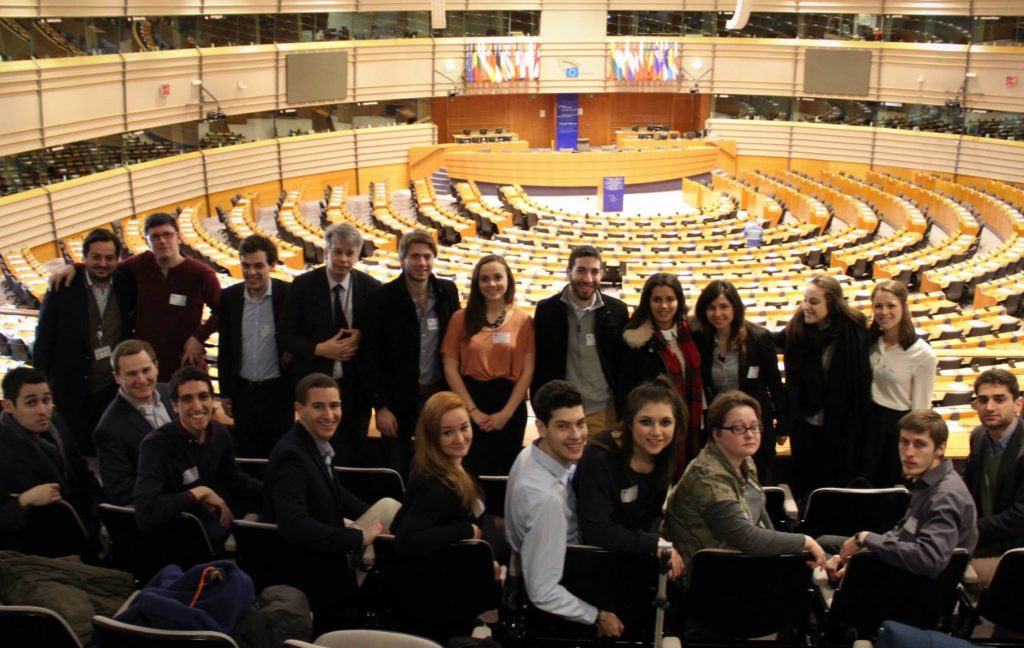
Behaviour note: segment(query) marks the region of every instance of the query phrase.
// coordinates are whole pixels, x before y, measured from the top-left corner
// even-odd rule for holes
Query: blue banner
[[[556,150],[569,149],[576,150],[579,131],[578,108],[578,94],[558,94],[556,98]]]
[[[607,212],[622,212],[625,189],[625,182],[623,176],[603,177],[602,190],[602,211]]]

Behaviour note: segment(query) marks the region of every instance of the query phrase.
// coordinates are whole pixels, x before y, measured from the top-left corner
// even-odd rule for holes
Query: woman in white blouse
[[[901,476],[901,465],[898,452],[898,420],[910,410],[930,409],[937,366],[936,355],[928,343],[916,334],[908,306],[908,290],[902,282],[887,280],[876,284],[871,296],[873,317],[869,329],[874,339],[869,348],[869,358],[872,369],[872,404],[862,450],[860,475],[873,485],[879,487],[888,487],[898,482]]]

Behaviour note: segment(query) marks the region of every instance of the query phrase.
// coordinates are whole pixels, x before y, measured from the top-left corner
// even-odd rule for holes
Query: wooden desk
[[[588,152],[500,152],[480,153],[460,150],[456,147],[445,150],[445,163],[450,177],[500,184],[517,184],[529,186],[599,187],[604,176],[625,176],[625,184],[633,184],[680,179],[710,172],[714,168],[718,149],[708,146],[695,146],[684,149],[642,151]]]

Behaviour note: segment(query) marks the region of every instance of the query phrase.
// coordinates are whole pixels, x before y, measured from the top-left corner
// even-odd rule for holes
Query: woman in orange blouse
[[[447,384],[467,405],[474,428],[474,442],[465,461],[479,475],[506,475],[522,446],[527,417],[525,398],[533,376],[535,357],[533,320],[526,312],[514,306],[515,282],[509,266],[501,256],[487,254],[474,267],[467,307],[452,315],[442,346],[442,361]]]

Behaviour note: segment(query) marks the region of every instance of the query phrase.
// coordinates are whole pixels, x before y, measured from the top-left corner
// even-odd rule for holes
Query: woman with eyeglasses
[[[713,280],[703,290],[698,298],[691,321],[691,329],[701,356],[702,379],[706,399],[709,403],[717,394],[737,389],[754,397],[761,406],[763,426],[761,444],[754,458],[759,480],[762,484],[774,484],[773,467],[775,456],[776,437],[785,437],[787,433],[785,397],[772,333],[762,327],[745,320],[745,308],[737,289],[728,280]]]
[[[703,415],[703,393],[700,356],[686,320],[687,305],[681,284],[675,275],[659,272],[650,276],[644,284],[638,306],[624,327],[619,361],[620,377],[616,395],[618,411],[624,411],[627,396],[634,387],[663,375],[668,377],[687,408],[688,418],[687,436],[677,446],[677,471],[681,470],[697,453],[700,446]]]
[[[937,357],[929,344],[917,335],[908,306],[909,295],[906,286],[899,281],[887,280],[878,283],[871,294],[872,318],[869,331],[873,339],[869,348],[869,359],[872,372],[871,396],[872,400],[863,442],[860,446],[859,465],[857,474],[876,487],[889,487],[897,483],[903,473],[898,451],[899,430],[898,421],[911,410],[930,409],[937,367]]]
[[[533,320],[528,313],[514,305],[515,279],[504,257],[488,254],[479,260],[473,271],[467,307],[452,314],[441,348],[443,370],[448,385],[466,404],[473,425],[474,441],[466,461],[481,475],[506,475],[523,446],[527,418],[526,395],[534,373],[535,349]]]
[[[784,350],[793,472],[791,485],[796,496],[802,497],[817,488],[828,486],[846,487],[856,475],[858,450],[871,401],[871,370],[868,360],[869,336],[866,317],[847,303],[840,283],[833,275],[815,274],[807,285],[802,302],[779,337]]]
[[[601,431],[590,437],[572,478],[582,543],[624,553],[655,554],[658,548],[663,506],[673,475],[676,461],[675,448],[687,434],[686,409],[669,378],[662,377],[636,387],[629,393],[623,419],[616,430]],[[676,579],[683,571],[683,561],[673,549],[670,561],[669,579]]]
[[[775,530],[766,510],[763,490],[757,479],[752,458],[761,442],[761,420],[760,405],[756,399],[738,390],[731,390],[718,395],[707,410],[707,422],[710,438],[695,460],[688,466],[684,475],[668,496],[665,512],[665,531],[685,563],[689,564],[694,554],[701,549],[712,548],[731,549],[755,556],[769,556],[805,552],[809,553],[815,566],[823,565],[825,555],[817,542],[809,536]],[[683,573],[684,588],[689,584],[688,573]]]

